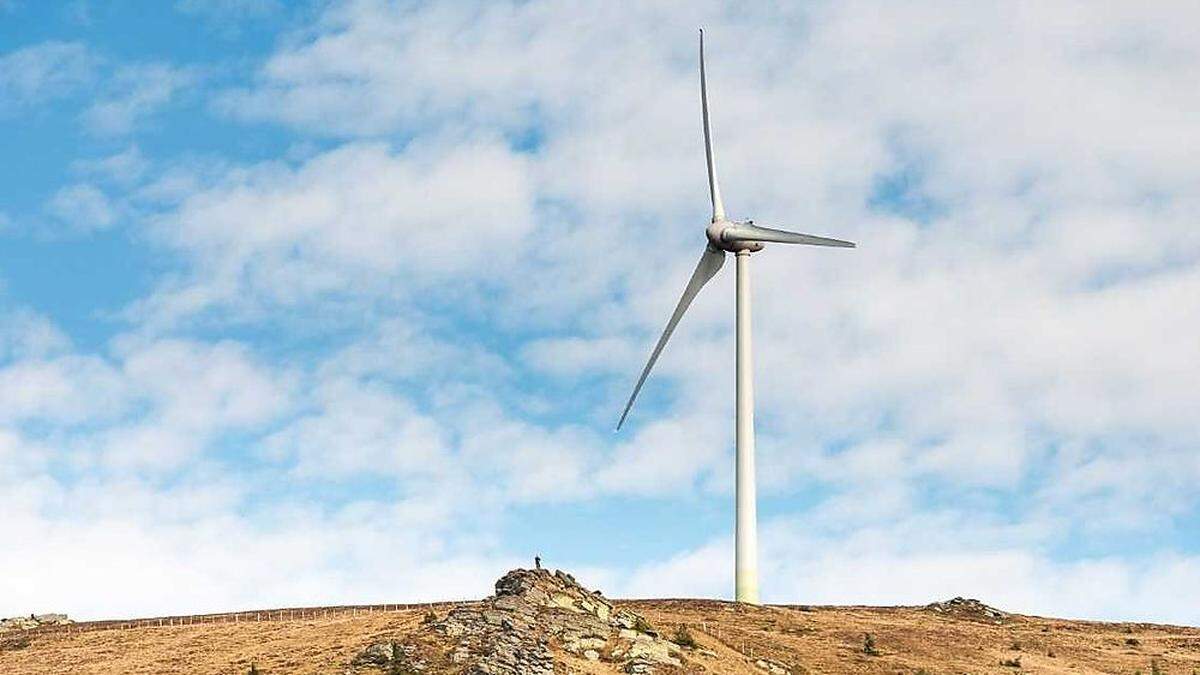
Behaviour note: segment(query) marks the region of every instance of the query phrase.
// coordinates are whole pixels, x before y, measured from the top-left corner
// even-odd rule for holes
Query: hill
[[[582,587],[567,573],[516,569],[498,580],[495,595],[481,602],[295,610],[44,627],[0,633],[0,673],[245,674],[254,666],[258,673],[365,675],[396,673],[523,675],[630,673],[741,673],[759,675],[799,675],[809,673],[1173,673],[1187,675],[1200,672],[1200,629],[1148,624],[1082,622],[1008,614],[971,600],[956,599],[923,607],[868,607],[746,606],[711,600],[612,601]]]

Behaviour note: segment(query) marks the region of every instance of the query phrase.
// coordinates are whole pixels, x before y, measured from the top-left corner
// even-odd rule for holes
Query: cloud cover
[[[126,312],[130,330],[100,355],[72,348],[43,318],[23,319],[0,377],[10,486],[31,500],[8,533],[57,532],[7,565],[53,571],[64,541],[80,537],[109,570],[128,569],[131,555],[155,561],[146,589],[176,587],[175,568],[195,576],[194,595],[164,605],[152,591],[114,601],[71,586],[55,606],[98,614],[358,598],[386,588],[400,596],[476,594],[520,553],[509,517],[525,505],[597,504],[604,519],[635,519],[623,500],[644,499],[672,511],[728,502],[731,481],[732,275],[719,276],[682,324],[622,437],[608,429],[698,254],[706,216],[693,29],[708,24],[714,121],[722,183],[733,215],[860,241],[854,253],[774,248],[754,257],[765,590],[769,601],[912,602],[965,593],[1026,612],[1200,622],[1181,598],[1200,590],[1197,540],[1197,346],[1200,237],[1195,222],[1200,135],[1189,122],[1200,61],[1184,18],[1196,8],[1168,3],[1135,11],[1086,3],[819,3],[782,7],[655,3],[626,8],[553,2],[412,5],[368,0],[335,4],[281,41],[250,83],[212,92],[212,112],[236,123],[278,125],[319,145],[289,158],[203,167],[176,160],[177,187],[135,178],[124,197],[148,246],[171,254],[178,265]],[[727,594],[731,543],[719,531],[682,534],[670,553],[599,564],[566,550],[567,562],[588,565],[610,595]],[[122,496],[107,514],[72,514],[61,509],[105,490]],[[270,336],[214,340],[211,334],[243,331]]]

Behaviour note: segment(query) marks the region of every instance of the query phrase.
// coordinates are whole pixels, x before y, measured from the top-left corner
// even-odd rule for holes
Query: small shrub
[[[689,648],[695,648],[697,644],[693,636],[687,628],[682,624],[677,626],[671,639],[672,642],[682,647]]]
[[[1141,645],[1140,641],[1136,638],[1126,638],[1125,643],[1126,645],[1135,647]]]
[[[31,643],[30,637],[23,635],[17,635],[15,636],[6,638],[0,641],[0,651],[13,651],[27,648]]]
[[[1152,659],[1150,665],[1150,669],[1151,675],[1163,675],[1163,670],[1159,666],[1157,660]]]
[[[874,637],[871,633],[864,633],[863,651],[864,653],[871,656],[875,656],[879,654]]]
[[[999,665],[1006,667],[1021,668],[1021,661],[1020,657],[1001,660]]]
[[[423,620],[423,624],[432,624],[437,622],[438,618],[435,612],[431,609],[424,614]]]
[[[248,671],[248,675],[261,675],[254,662],[252,662]]]
[[[1052,658],[1056,658],[1056,656],[1055,652],[1051,649],[1047,651],[1047,657]]]
[[[653,633],[654,631],[653,627],[649,624],[643,616],[636,616],[633,628],[636,631],[644,633]]]

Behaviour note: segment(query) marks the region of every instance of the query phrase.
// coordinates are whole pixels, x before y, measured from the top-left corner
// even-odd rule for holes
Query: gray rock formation
[[[1007,613],[989,606],[975,599],[956,597],[950,600],[932,603],[924,607],[928,611],[966,618],[991,622],[999,624],[1004,622],[1008,617]]]
[[[48,614],[32,615],[25,617],[15,617],[4,619],[0,619],[0,632],[12,630],[25,630],[37,628],[42,626],[57,625],[66,625],[74,622],[64,614]]]
[[[629,673],[649,673],[661,665],[681,666],[685,649],[659,637],[641,616],[628,610],[617,608],[600,594],[584,588],[570,575],[560,571],[518,569],[509,572],[496,582],[496,594],[481,602],[456,606],[444,619],[424,625],[423,631],[435,634],[442,645],[450,641],[449,660],[454,667],[472,675],[554,675],[556,648],[583,660],[612,662]],[[392,643],[376,643],[359,655],[351,665],[358,668],[382,668],[398,660],[396,651],[409,649]],[[420,670],[409,655],[404,657],[408,671]]]
[[[590,660],[620,661],[631,672],[647,672],[659,664],[680,665],[680,648],[653,633],[644,619],[631,611],[616,608],[600,594],[584,588],[569,574],[536,569],[511,571],[495,583],[496,594],[479,607],[460,607],[453,610],[440,627],[447,635],[458,639],[460,660],[471,663],[470,672],[492,675],[549,675],[554,671],[550,645],[555,644],[568,653]]]

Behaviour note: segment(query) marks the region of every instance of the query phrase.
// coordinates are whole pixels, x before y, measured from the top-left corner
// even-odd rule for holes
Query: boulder
[[[46,626],[65,625],[75,623],[64,614],[50,613],[46,614],[24,616],[0,619],[0,632],[14,630],[28,630]]]
[[[442,621],[432,624],[432,629],[457,642],[450,655],[453,662],[465,666],[465,672],[495,675],[553,675],[555,664],[551,647],[556,645],[566,652],[594,662],[608,657],[617,661],[627,673],[649,673],[661,665],[679,666],[682,662],[676,645],[645,631],[646,620],[631,611],[617,608],[600,594],[581,586],[572,575],[559,571],[516,569],[502,576],[495,584],[496,594],[480,603],[457,606]]]

